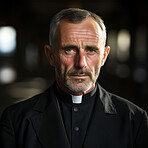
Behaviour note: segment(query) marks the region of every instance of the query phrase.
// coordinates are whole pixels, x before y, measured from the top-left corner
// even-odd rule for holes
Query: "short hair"
[[[54,48],[56,32],[59,24],[63,19],[67,19],[70,23],[79,23],[83,21],[85,19],[90,17],[94,19],[99,25],[101,29],[103,34],[104,44],[106,43],[106,28],[103,21],[100,16],[99,16],[94,13],[83,9],[75,8],[67,8],[69,9],[64,9],[62,10],[53,17],[50,23],[49,39],[49,43],[52,48]]]

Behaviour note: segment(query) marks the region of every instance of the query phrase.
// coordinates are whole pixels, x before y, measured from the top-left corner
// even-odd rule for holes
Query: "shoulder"
[[[120,121],[122,121],[122,123],[127,123],[125,124],[134,128],[137,132],[138,134],[138,129],[140,129],[140,131],[145,131],[146,134],[148,134],[148,117],[147,112],[135,104],[130,101],[129,101],[126,99],[114,94],[107,91],[99,85],[100,95],[100,99],[102,103],[106,114],[112,114],[116,115],[114,117]]]
[[[23,130],[29,124],[31,119],[40,115],[46,111],[48,107],[54,99],[51,99],[55,96],[51,96],[55,94],[51,92],[54,92],[52,88],[53,88],[52,85],[51,87],[42,93],[41,93],[30,98],[24,101],[17,103],[6,108],[2,114],[0,121],[0,130],[4,130],[7,129],[12,131],[13,130],[19,133],[20,128],[21,129]]]
[[[117,112],[118,113],[127,114],[125,113],[138,114],[145,114],[146,112],[144,110],[134,103],[130,101],[129,100],[119,96],[115,94],[111,93],[107,91],[98,84],[99,89],[100,93],[100,97],[102,101],[103,100],[105,103],[113,106]]]
[[[38,101],[39,99],[43,94],[43,93],[36,95],[30,98],[23,101],[19,102],[7,107],[3,112],[2,115],[2,119],[5,118],[16,118],[16,120],[21,117],[25,117],[27,115],[29,116],[32,111],[32,110],[34,106]]]
[[[136,112],[137,111],[143,112],[143,109],[139,107],[139,106],[125,98],[122,97],[115,94],[113,94],[109,92],[110,93],[108,93],[112,101],[118,110],[121,110],[125,108],[130,111],[132,112]]]
[[[49,94],[52,87],[51,87],[42,93],[36,95],[23,101],[19,102],[7,107],[3,112],[2,115],[2,120],[5,116],[5,118],[12,118],[12,119],[17,121],[18,119],[31,117],[32,116],[36,114],[38,112],[34,111],[38,108],[40,109],[40,111],[44,110],[46,108],[47,104],[50,100]]]

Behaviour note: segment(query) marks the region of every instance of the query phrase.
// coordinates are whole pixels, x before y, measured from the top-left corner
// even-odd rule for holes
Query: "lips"
[[[89,76],[85,74],[75,74],[77,75],[72,75],[72,77],[81,78],[85,78]]]
[[[75,77],[79,78],[83,78],[90,77],[91,78],[92,77],[91,72],[92,71],[86,70],[80,69],[82,70],[72,70],[68,71],[67,76],[72,77],[73,77],[77,78]]]
[[[81,76],[79,77],[84,76],[89,76],[85,74],[76,74],[72,76]]]

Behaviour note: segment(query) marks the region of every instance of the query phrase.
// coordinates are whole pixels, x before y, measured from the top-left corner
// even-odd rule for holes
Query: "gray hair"
[[[49,40],[49,44],[50,44],[52,48],[54,48],[55,40],[56,31],[61,20],[66,19],[70,22],[73,23],[79,23],[83,21],[85,19],[89,17],[93,18],[99,25],[102,31],[103,35],[103,41],[105,45],[106,39],[106,28],[103,21],[100,16],[99,16],[94,13],[83,9],[75,8],[70,8],[68,9],[64,9],[58,13],[54,16],[50,23]]]

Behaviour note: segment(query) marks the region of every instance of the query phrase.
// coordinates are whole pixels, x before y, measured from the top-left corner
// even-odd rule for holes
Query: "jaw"
[[[77,78],[69,79],[71,78],[67,79],[67,81],[65,83],[61,81],[59,77],[57,76],[56,75],[56,80],[59,86],[63,91],[73,95],[76,95],[77,96],[85,94],[89,92],[94,88],[95,84],[91,81],[89,80],[91,79],[81,79],[83,78],[79,79],[75,79]]]

